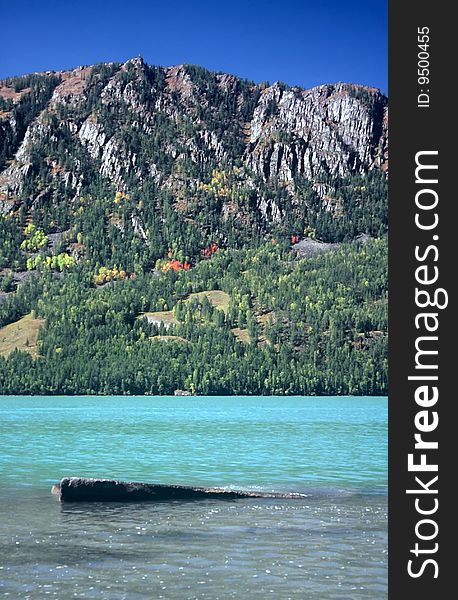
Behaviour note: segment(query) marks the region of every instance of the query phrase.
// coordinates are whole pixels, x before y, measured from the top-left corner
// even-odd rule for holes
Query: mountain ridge
[[[224,165],[231,168],[235,165],[244,170],[242,177],[245,187],[255,191],[256,215],[266,221],[281,221],[285,208],[280,200],[260,191],[260,187],[282,187],[293,203],[300,203],[301,183],[310,183],[321,201],[323,210],[338,213],[339,204],[327,179],[387,170],[387,98],[378,90],[364,86],[340,83],[323,85],[306,90],[276,82],[272,85],[256,84],[229,74],[211,72],[192,65],[165,67],[148,66],[140,57],[122,63],[110,63],[24,77],[25,82],[31,77],[48,79],[48,98],[35,106],[36,114],[4,151],[4,167],[0,173],[0,206],[4,212],[13,211],[24,201],[33,206],[37,196],[24,194],[26,179],[37,179],[33,171],[41,170],[47,182],[41,185],[40,194],[52,193],[63,184],[68,199],[76,199],[84,188],[84,168],[80,163],[86,159],[94,162],[98,173],[109,183],[125,192],[148,181],[163,189],[170,189],[177,196],[189,196],[183,189],[191,187],[195,190],[208,183],[212,167]],[[32,92],[25,92],[14,100],[9,99],[4,80],[0,86],[3,108],[0,128],[14,132],[17,125],[10,111]],[[46,154],[40,158],[47,163],[47,174],[43,166],[34,164],[34,148],[42,143],[47,145]],[[222,212],[239,214],[227,202],[223,202]],[[68,142],[63,162],[57,146]],[[6,80],[17,84],[22,78]]]

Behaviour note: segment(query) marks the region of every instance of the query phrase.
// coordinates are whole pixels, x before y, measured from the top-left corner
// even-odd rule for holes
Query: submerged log
[[[232,500],[239,498],[305,498],[305,494],[293,493],[259,492],[234,490],[230,489],[207,487],[197,487],[178,485],[153,484],[102,479],[70,477],[66,477],[58,484],[59,494],[60,502],[131,502],[183,500],[215,499]]]

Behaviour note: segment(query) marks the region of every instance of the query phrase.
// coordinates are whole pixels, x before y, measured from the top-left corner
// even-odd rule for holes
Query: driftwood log
[[[58,493],[61,502],[133,502],[156,501],[213,499],[232,500],[239,498],[304,498],[305,494],[293,493],[258,492],[208,487],[197,487],[177,485],[154,484],[90,478],[66,477],[58,484],[52,487],[52,493]]]

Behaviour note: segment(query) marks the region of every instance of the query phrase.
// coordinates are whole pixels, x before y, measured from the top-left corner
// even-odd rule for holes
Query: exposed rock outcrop
[[[266,179],[274,178],[280,181],[291,182],[297,174],[312,180],[322,170],[343,176],[356,172],[364,172],[375,167],[384,166],[386,158],[386,99],[378,90],[345,84],[325,85],[309,90],[302,90],[298,88],[285,89],[277,83],[262,92],[251,122],[250,146],[246,154],[247,163]]]

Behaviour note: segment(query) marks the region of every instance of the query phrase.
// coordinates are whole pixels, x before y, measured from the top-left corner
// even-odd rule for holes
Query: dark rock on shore
[[[70,477],[62,478],[59,486],[53,486],[53,494],[59,489],[60,502],[134,502],[153,501],[157,502],[173,500],[189,500],[212,499],[233,500],[239,498],[304,498],[305,494],[293,493],[258,492],[207,487],[197,487],[177,485],[153,484],[102,479]]]

